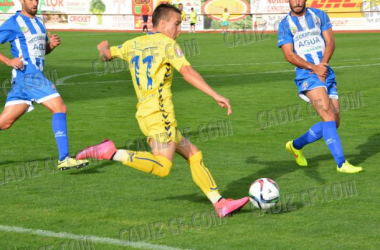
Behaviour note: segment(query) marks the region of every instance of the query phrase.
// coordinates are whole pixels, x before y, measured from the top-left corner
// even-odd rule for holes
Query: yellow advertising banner
[[[229,20],[234,21],[242,19],[247,16],[247,13],[250,13],[250,6],[246,1],[242,0],[210,0],[203,4],[202,11],[202,13],[206,14],[211,18],[216,20],[220,20],[221,16],[224,11],[225,8],[227,8],[231,16]]]
[[[362,9],[363,1],[364,0],[312,0],[307,2],[307,7],[316,8],[324,11],[327,12],[330,18],[356,18],[363,17]],[[335,13],[338,12],[340,13]]]
[[[156,0],[156,6],[154,7],[156,7],[161,4],[166,4],[164,3],[172,4],[172,0]]]

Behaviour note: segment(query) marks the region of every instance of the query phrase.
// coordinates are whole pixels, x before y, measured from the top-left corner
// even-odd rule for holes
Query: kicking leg
[[[108,140],[104,141],[100,144],[93,146],[81,151],[76,158],[79,159],[92,158],[100,160],[112,160],[121,162],[125,165],[136,169],[143,172],[151,173],[160,177],[164,177],[168,176],[171,170],[172,166],[172,160],[174,155],[175,149],[175,143],[171,141],[168,143],[161,143],[151,139],[150,142],[153,154],[149,152],[139,151],[134,151],[121,149],[117,149],[112,141]]]
[[[176,147],[176,152],[186,159],[190,166],[192,177],[194,181],[205,194],[214,205],[217,212],[220,217],[224,217],[242,208],[248,201],[247,197],[237,200],[225,199],[219,194],[218,188],[208,168],[206,168],[204,162],[202,152],[194,145],[187,139],[183,137],[180,143]]]

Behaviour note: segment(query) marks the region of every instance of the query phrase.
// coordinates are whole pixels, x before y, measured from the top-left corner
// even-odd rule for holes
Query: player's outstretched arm
[[[24,66],[22,61],[21,61],[23,57],[22,54],[20,57],[11,59],[6,56],[2,53],[0,51],[0,61],[8,66],[13,68],[16,69],[24,69]]]
[[[109,61],[113,59],[110,48],[108,40],[100,42],[97,46],[98,51],[99,49],[100,58],[104,61]]]
[[[324,81],[324,80],[327,76],[328,72],[327,65],[328,67],[328,63],[324,62],[319,63],[321,64],[316,65],[312,64],[313,63],[308,62],[299,56],[295,53],[294,52],[293,44],[289,43],[288,43],[281,46],[284,55],[286,60],[290,63],[300,68],[311,70],[312,70],[311,73],[316,74],[320,79]]]
[[[180,72],[184,78],[184,80],[191,84],[191,85],[205,93],[213,98],[218,104],[220,106],[223,108],[227,108],[228,109],[227,113],[229,116],[232,112],[230,103],[228,99],[220,95],[211,88],[204,80],[201,75],[197,72],[190,66],[185,66],[181,67]]]
[[[51,53],[55,48],[61,44],[61,42],[59,36],[55,34],[52,35],[49,31],[48,33],[49,38],[49,42],[47,42],[46,46],[46,50],[45,54],[47,55]]]
[[[333,34],[332,28],[329,29],[324,31],[323,31],[322,35],[325,41],[326,46],[325,49],[323,57],[321,62],[324,63],[329,63],[330,60],[335,50],[335,40]]]

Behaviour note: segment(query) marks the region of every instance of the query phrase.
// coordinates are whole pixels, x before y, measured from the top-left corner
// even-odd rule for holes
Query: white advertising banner
[[[189,19],[190,9],[194,8],[198,15],[197,30],[219,29],[220,24],[219,20],[224,7],[228,7],[232,18],[239,18],[242,13],[243,20],[231,20],[230,29],[255,29],[271,31],[276,31],[279,23],[286,14],[290,11],[289,0],[45,0],[44,0],[39,0],[38,14],[43,17],[47,29],[98,30],[141,30],[141,14],[138,14],[142,5],[147,4],[152,8],[161,2],[170,2],[175,5],[182,3],[187,16],[182,25],[182,30],[189,30]],[[307,7],[320,9],[327,12],[333,24],[333,29],[351,31],[380,30],[380,0],[308,0]],[[0,25],[17,11],[21,9],[20,0],[0,0]],[[151,17],[148,24],[151,25]]]
[[[196,30],[203,30],[204,26],[203,25],[203,17],[201,16],[202,12],[201,5],[202,7],[202,4],[200,0],[173,0],[173,4],[177,4],[182,3],[183,5],[183,10],[184,10],[186,14],[186,17],[182,22],[181,30],[190,30],[190,18],[191,8],[194,8],[194,10],[198,15],[198,20],[196,26]]]
[[[355,31],[372,30],[380,30],[380,2],[377,0],[309,0],[307,3],[307,7],[320,9],[326,12],[329,16],[332,22],[334,30],[351,30]],[[290,11],[289,2],[288,0],[251,0],[251,11],[253,14],[253,24],[255,28],[261,29],[265,29],[269,31],[277,31],[279,23],[283,18]]]

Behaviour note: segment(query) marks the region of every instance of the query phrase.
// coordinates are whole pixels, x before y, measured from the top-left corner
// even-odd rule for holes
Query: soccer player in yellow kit
[[[183,21],[186,17],[186,13],[183,9],[183,5],[184,4],[180,3],[178,8],[181,12],[181,21]]]
[[[119,161],[128,166],[144,172],[153,174],[162,177],[168,176],[172,167],[172,162],[175,151],[188,161],[194,182],[198,185],[213,204],[219,216],[224,217],[242,208],[248,201],[248,196],[238,200],[225,199],[218,193],[218,188],[209,170],[205,167],[202,152],[178,131],[172,100],[171,86],[173,77],[173,67],[180,72],[184,79],[192,85],[215,99],[219,106],[228,109],[228,115],[232,113],[229,100],[215,92],[191,66],[183,54],[180,48],[174,39],[180,34],[181,22],[181,12],[173,6],[168,4],[160,4],[153,13],[153,33],[127,41],[122,45],[109,48],[108,40],[101,42],[98,46],[101,58],[106,61],[115,58],[120,58],[129,62],[130,70],[138,100],[136,117],[141,130],[147,137],[153,153],[116,149],[112,141],[106,140],[99,144],[88,148],[82,151],[77,155],[77,159],[92,158]]]
[[[190,33],[195,33],[195,29],[197,21],[197,14],[194,9],[195,8],[191,8],[190,19]]]

